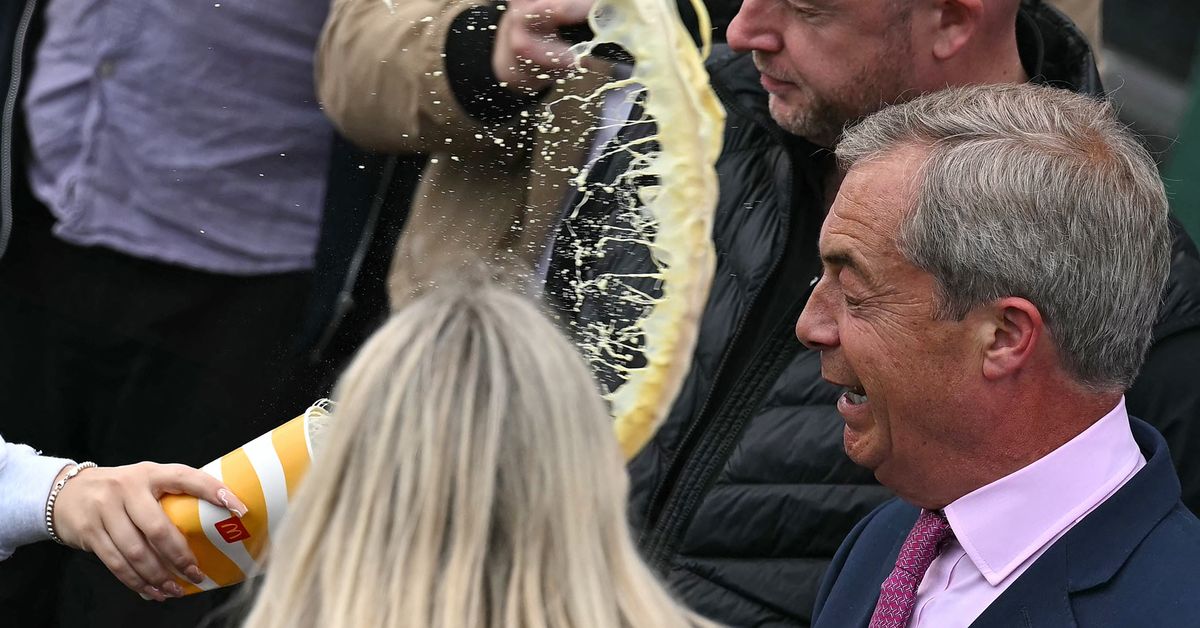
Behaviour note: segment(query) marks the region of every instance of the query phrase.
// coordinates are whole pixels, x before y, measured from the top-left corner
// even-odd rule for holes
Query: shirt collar
[[[971,492],[948,505],[944,511],[957,540],[977,568],[993,587],[999,584],[1039,550],[1051,543],[1115,491],[1146,462],[1132,434],[1123,397],[1115,408],[1087,429],[1046,456],[1011,474]]]

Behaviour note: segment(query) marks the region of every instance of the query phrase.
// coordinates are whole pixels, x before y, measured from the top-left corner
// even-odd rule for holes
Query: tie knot
[[[922,510],[909,536],[906,546],[911,542],[916,546],[923,547],[928,544],[936,551],[940,544],[953,536],[952,529],[945,515],[939,511]]]
[[[916,576],[918,582],[940,551],[944,543],[953,536],[952,528],[943,513],[923,509],[902,547],[897,565]]]
[[[882,583],[877,605],[870,624],[870,628],[905,628],[914,608],[917,588],[929,567],[940,552],[944,543],[954,536],[950,524],[944,515],[937,511],[923,510],[910,531],[897,557],[895,566],[890,576]]]

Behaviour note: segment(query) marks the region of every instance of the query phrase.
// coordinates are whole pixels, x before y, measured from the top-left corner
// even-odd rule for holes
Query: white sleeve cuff
[[[74,464],[72,460],[41,456],[28,446],[6,443],[0,440],[0,560],[7,559],[18,546],[50,538],[44,519],[45,506],[56,477],[65,466]]]

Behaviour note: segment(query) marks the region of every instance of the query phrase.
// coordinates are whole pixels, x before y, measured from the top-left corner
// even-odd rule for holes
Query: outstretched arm
[[[317,92],[328,116],[345,136],[365,147],[388,152],[437,152],[453,145],[469,144],[482,127],[509,122],[516,114],[535,105],[543,91],[573,63],[565,43],[557,37],[558,27],[583,22],[594,0],[513,0],[509,3],[468,0],[335,0],[318,46],[316,65]]]
[[[144,462],[128,466],[84,469],[66,481],[56,496],[51,513],[54,531],[65,545],[95,553],[122,583],[142,595],[159,601],[184,594],[172,580],[172,568],[196,583],[204,578],[181,532],[170,521],[157,500],[165,494],[188,494],[244,515],[246,506],[215,478],[190,466]],[[41,456],[26,446],[7,443],[0,437],[0,559],[7,558],[17,546],[51,538],[46,520],[47,500],[53,487],[76,467],[70,460]]]

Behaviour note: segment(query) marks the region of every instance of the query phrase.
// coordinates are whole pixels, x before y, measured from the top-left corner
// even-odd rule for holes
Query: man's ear
[[[960,52],[979,28],[984,17],[984,0],[937,0],[935,32],[932,43],[932,52],[937,61],[946,61]]]
[[[988,309],[989,318],[984,331],[983,364],[983,376],[990,380],[1003,379],[1017,372],[1032,359],[1045,329],[1043,319],[1037,307],[1026,299],[1015,297],[1008,297],[991,304]]]

